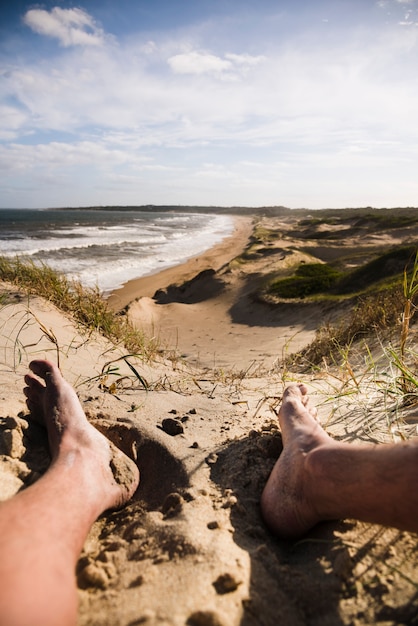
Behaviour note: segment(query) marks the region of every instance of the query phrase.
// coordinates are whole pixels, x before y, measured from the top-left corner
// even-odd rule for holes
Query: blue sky
[[[79,3],[62,1],[33,4],[18,0],[0,8],[0,207],[30,207],[156,204],[242,205],[247,206],[284,205],[289,207],[418,206],[418,0],[86,0]]]

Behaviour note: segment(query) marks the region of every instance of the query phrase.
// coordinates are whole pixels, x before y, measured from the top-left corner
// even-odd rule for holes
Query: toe
[[[46,360],[33,360],[29,365],[29,367],[34,374],[45,380],[51,376],[55,378],[61,375],[60,374],[58,367],[53,363]]]
[[[37,389],[40,391],[41,389],[45,389],[45,385],[42,383],[36,378],[31,374],[26,374],[24,378],[24,380],[30,390],[33,389],[33,390]]]

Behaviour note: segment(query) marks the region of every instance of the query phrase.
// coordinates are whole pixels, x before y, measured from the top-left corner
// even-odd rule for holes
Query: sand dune
[[[1,410],[0,415],[0,496],[2,500],[34,481],[49,463],[44,431],[28,420],[22,393],[23,376],[32,357],[59,358],[63,373],[76,388],[90,421],[137,461],[143,478],[136,496],[122,511],[104,514],[92,529],[77,567],[81,625],[114,626],[232,626],[413,624],[417,613],[417,577],[416,536],[349,520],[318,525],[302,542],[277,541],[261,522],[259,507],[260,492],[282,446],[274,410],[288,381],[299,376],[280,367],[281,354],[299,349],[310,341],[320,323],[335,312],[320,305],[286,304],[278,308],[257,301],[253,293],[274,267],[284,271],[293,254],[313,254],[316,245],[290,235],[292,224],[277,218],[265,218],[263,225],[280,233],[270,246],[274,253],[258,252],[244,263],[228,265],[244,249],[251,232],[251,222],[241,220],[236,241],[182,267],[133,283],[112,296],[111,306],[124,308],[135,323],[159,338],[164,351],[155,363],[131,357],[134,366],[148,382],[147,392],[120,358],[125,352],[96,335],[85,335],[72,319],[37,297],[25,297],[9,284],[0,285],[7,298],[0,309],[1,344],[0,359]],[[364,378],[360,389],[351,381],[320,371],[303,376],[319,408],[319,418],[331,434],[345,441],[388,439],[387,417],[373,383]],[[327,246],[318,242],[318,258],[358,249],[358,241],[353,238]],[[396,240],[396,232],[367,237],[365,255],[377,244],[385,246]],[[54,331],[58,345],[50,343],[41,325]],[[109,376],[108,363],[119,366],[116,376]],[[415,427],[416,416],[409,415],[409,427]],[[176,436],[170,429],[170,420],[176,422]],[[176,349],[184,357],[170,360]],[[416,237],[410,230],[401,237]]]

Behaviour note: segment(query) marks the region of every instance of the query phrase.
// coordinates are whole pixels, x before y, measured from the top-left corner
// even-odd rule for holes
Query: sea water
[[[131,279],[148,275],[178,264],[207,250],[232,233],[234,220],[229,216],[213,214],[172,212],[127,210],[74,209],[39,210],[0,209],[0,255],[11,257],[18,255],[45,264],[90,287],[96,286],[102,291],[108,293]]]

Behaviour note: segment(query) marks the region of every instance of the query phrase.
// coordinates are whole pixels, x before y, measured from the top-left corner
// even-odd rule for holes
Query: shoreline
[[[121,287],[110,292],[106,299],[110,308],[115,311],[121,311],[134,301],[144,297],[152,298],[157,290],[167,288],[169,285],[183,283],[191,279],[204,270],[211,268],[216,271],[241,253],[245,248],[253,231],[253,216],[233,216],[234,230],[232,234],[226,237],[219,243],[197,256],[192,257],[183,263],[165,269],[159,272],[129,280]]]

